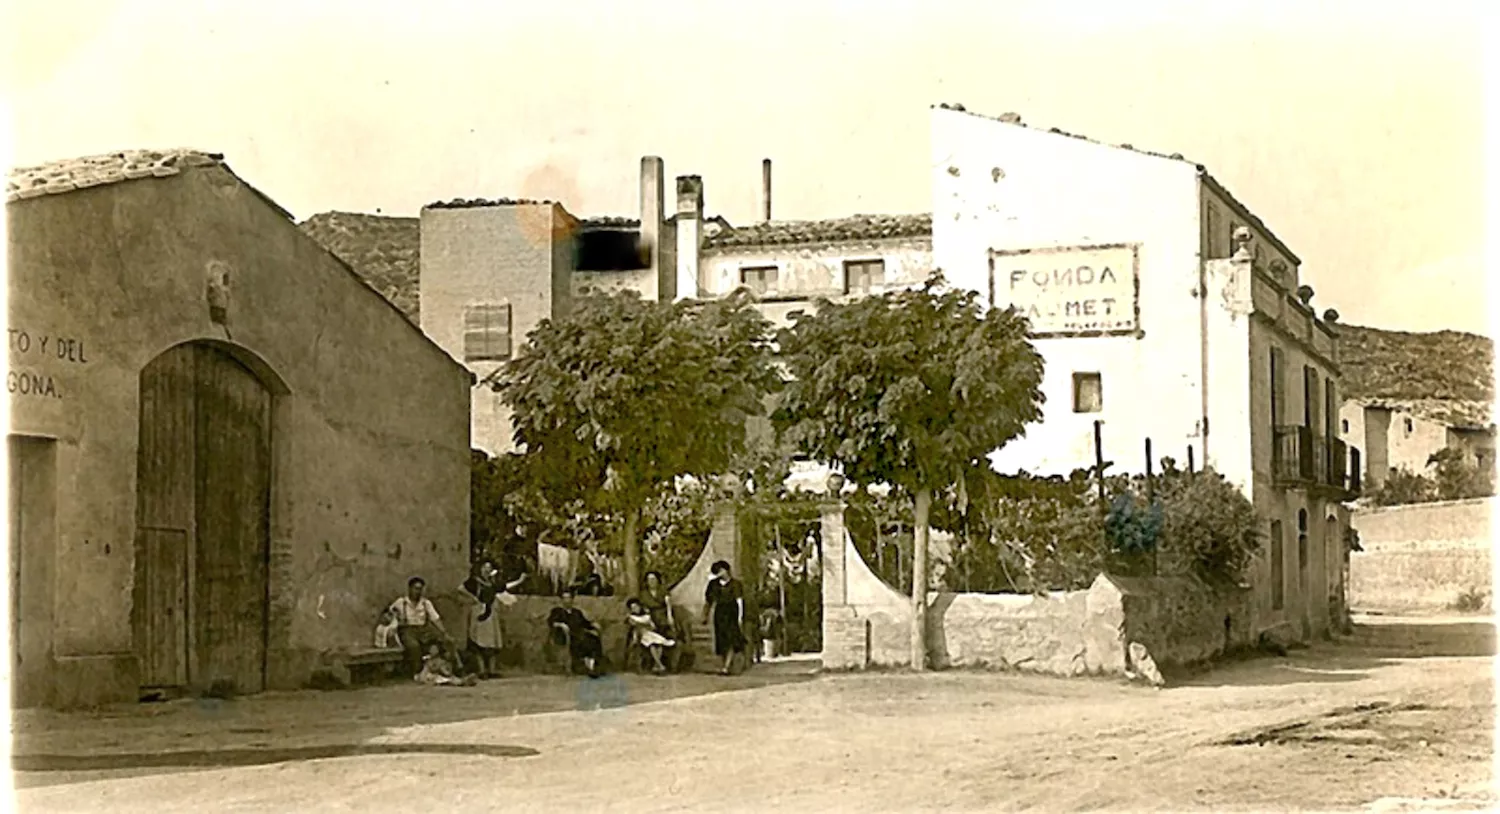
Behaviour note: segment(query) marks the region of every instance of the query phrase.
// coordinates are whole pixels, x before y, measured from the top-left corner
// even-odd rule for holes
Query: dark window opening
[[[1281,610],[1284,606],[1284,551],[1283,529],[1281,521],[1272,521],[1270,537],[1271,581],[1271,598],[1273,610]]]
[[[575,236],[575,270],[588,272],[629,271],[649,268],[651,264],[651,249],[641,241],[639,232],[616,230],[583,231]]]

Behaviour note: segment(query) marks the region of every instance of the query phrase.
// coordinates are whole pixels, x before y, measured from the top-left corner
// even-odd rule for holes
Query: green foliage
[[[687,483],[676,489],[668,489],[648,501],[643,508],[644,569],[661,572],[665,585],[672,586],[685,576],[701,553],[712,530],[714,509],[718,496],[715,489],[700,483]]]
[[[910,497],[895,489],[872,491],[866,488],[849,495],[846,501],[845,523],[856,548],[870,568],[886,583],[904,593],[909,593],[912,586],[912,556],[914,541],[914,505]],[[939,525],[935,516],[933,526]]]
[[[1111,502],[1104,523],[1105,533],[1113,551],[1129,556],[1145,554],[1155,551],[1160,539],[1164,523],[1163,504],[1158,500],[1152,499],[1148,503],[1130,490],[1124,490],[1117,493]]]
[[[1428,462],[1434,470],[1435,491],[1439,500],[1456,500],[1491,496],[1495,494],[1493,469],[1483,468],[1469,462],[1468,457],[1461,449],[1449,447],[1432,454]]]
[[[633,291],[581,296],[566,316],[542,321],[529,335],[523,350],[507,364],[496,388],[513,411],[515,438],[537,475],[537,487],[552,505],[582,504],[586,510],[618,520],[627,531],[636,525],[642,505],[688,474],[703,480],[724,471],[746,451],[746,419],[764,414],[767,397],[778,390],[782,381],[771,363],[769,324],[743,295],[705,302],[660,302],[643,300]],[[641,541],[633,534],[624,542],[628,570]]]
[[[1159,567],[1162,573],[1194,573],[1209,581],[1240,582],[1259,551],[1262,543],[1260,522],[1250,500],[1233,484],[1212,469],[1190,473],[1174,468],[1167,460],[1156,491],[1163,510],[1162,540]]]
[[[772,420],[784,439],[816,460],[838,464],[857,483],[893,483],[911,494],[920,489],[941,489],[958,480],[963,471],[1022,433],[1026,425],[1040,418],[1043,360],[1027,339],[1028,322],[1014,310],[984,309],[973,291],[945,289],[940,273],[932,275],[922,287],[838,303],[819,299],[814,312],[795,314],[793,325],[777,337],[792,379]]]

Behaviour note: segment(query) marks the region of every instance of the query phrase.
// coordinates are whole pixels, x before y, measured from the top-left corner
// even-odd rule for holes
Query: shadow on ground
[[[396,728],[554,712],[611,708],[810,680],[816,672],[817,662],[762,665],[736,677],[690,674],[660,677],[630,674],[596,679],[522,675],[484,682],[472,687],[432,687],[403,683],[347,690],[275,692],[234,699],[183,699],[160,703],[124,704],[84,711],[21,710],[13,713],[13,770],[20,772],[86,773],[130,769],[168,771],[380,754],[403,749],[452,750],[465,755],[515,757],[537,754],[533,749],[517,746],[375,745],[367,742]]]
[[[1167,672],[1169,679],[1174,686],[1266,686],[1294,684],[1356,682],[1367,678],[1371,671],[1382,666],[1411,659],[1493,657],[1496,653],[1496,634],[1493,619],[1391,619],[1375,617],[1355,623],[1352,635],[1294,650],[1282,657],[1254,650],[1203,668]]]

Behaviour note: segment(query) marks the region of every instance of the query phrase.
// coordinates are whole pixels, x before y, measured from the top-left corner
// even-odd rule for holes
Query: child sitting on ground
[[[417,682],[429,685],[472,686],[478,682],[474,675],[467,675],[462,678],[456,677],[451,663],[442,653],[438,645],[434,644],[429,649],[428,655],[424,657],[422,670],[416,677]]]
[[[399,622],[391,608],[386,608],[380,615],[375,632],[375,647],[385,649],[402,647],[397,631]]]
[[[627,601],[627,622],[637,639],[638,643],[647,649],[654,661],[653,672],[660,674],[668,672],[662,657],[662,649],[675,647],[675,640],[662,635],[656,628],[654,621],[640,600],[632,598]]]

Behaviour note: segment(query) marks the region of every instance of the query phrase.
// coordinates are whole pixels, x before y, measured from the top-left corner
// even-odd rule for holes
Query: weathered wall
[[[741,268],[772,266],[778,267],[779,287],[774,296],[812,299],[818,297],[838,298],[844,296],[844,263],[848,261],[883,260],[885,264],[885,279],[872,282],[872,293],[879,293],[887,288],[922,282],[932,270],[932,251],[930,239],[896,239],[872,241],[848,241],[800,245],[774,245],[762,247],[730,247],[705,249],[700,262],[700,273],[708,288],[705,295],[722,296],[741,286]]]
[[[910,666],[911,601],[890,587],[871,571],[849,538],[841,506],[831,502],[823,509],[821,535],[823,550],[823,665],[825,669],[858,669],[876,666]]]
[[[1359,532],[1362,551],[1351,554],[1350,573],[1350,605],[1357,610],[1406,611],[1437,611],[1451,608],[1463,592],[1478,591],[1493,597],[1492,554],[1495,498],[1363,509],[1354,512],[1352,523]]]
[[[1220,656],[1227,650],[1252,644],[1256,635],[1251,618],[1251,598],[1248,591],[1214,589],[1195,579],[1182,577],[1126,578],[1109,577],[1121,594],[1123,630],[1126,641],[1142,643],[1159,665],[1183,665],[1204,662]]]
[[[571,218],[554,203],[457,208],[427,207],[421,211],[420,291],[422,331],[457,361],[464,362],[464,308],[473,303],[511,304],[511,353],[519,352],[528,333],[541,321],[566,311],[572,296]],[[476,387],[471,394],[472,446],[494,455],[514,450],[510,410],[489,387]],[[500,362],[477,362],[467,365],[481,379],[493,375]]]
[[[938,593],[932,598],[927,617],[928,654],[932,667],[974,667],[1007,669],[1067,676],[1124,672],[1126,651],[1120,633],[1123,622],[1120,590],[1102,575],[1087,591],[1055,592],[1042,596],[1010,594]]]
[[[131,625],[139,374],[148,361],[181,342],[215,341],[249,363],[275,392],[273,414],[269,661],[271,686],[288,686],[303,679],[321,650],[368,637],[375,609],[399,592],[411,572],[455,583],[465,570],[468,529],[468,376],[382,298],[229,172],[217,166],[189,170],[176,177],[133,181],[8,204],[11,369],[51,379],[53,388],[42,394],[11,393],[11,432],[57,438],[58,491],[54,680],[66,701],[134,700],[138,678]],[[205,297],[210,262],[231,268],[227,329],[211,323]]]

